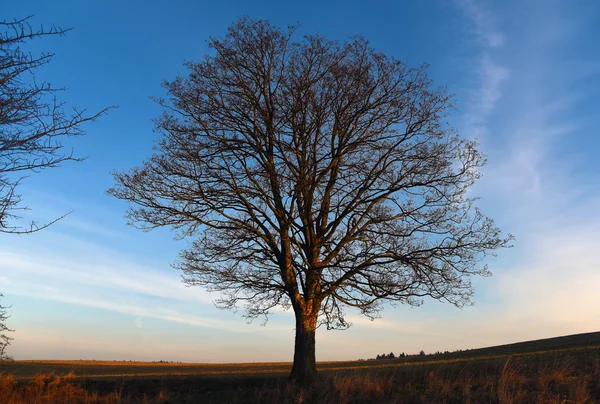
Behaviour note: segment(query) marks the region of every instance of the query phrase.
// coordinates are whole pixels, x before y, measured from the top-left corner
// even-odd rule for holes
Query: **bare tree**
[[[49,83],[36,81],[34,75],[36,69],[50,62],[53,56],[52,52],[34,55],[21,49],[22,44],[41,37],[57,35],[63,35],[68,31],[54,26],[47,30],[43,29],[33,30],[26,19],[10,21],[0,21],[0,56],[0,233],[28,233],[42,229],[55,222],[58,218],[49,223],[39,225],[33,222],[26,228],[10,223],[19,218],[14,211],[28,209],[20,205],[22,200],[16,188],[27,175],[51,167],[55,167],[68,160],[82,161],[74,156],[72,150],[64,151],[61,141],[66,138],[83,134],[81,124],[94,120],[106,112],[107,108],[93,115],[86,115],[84,111],[75,109],[69,114],[64,111],[64,103],[57,101],[56,92],[64,89],[52,87]]]
[[[64,215],[47,223],[39,225],[32,221],[27,228],[12,223],[21,218],[14,212],[28,209],[21,205],[21,195],[17,193],[17,187],[25,178],[27,174],[38,172],[46,168],[55,167],[66,161],[82,161],[74,156],[72,150],[65,152],[61,141],[65,138],[83,134],[81,124],[94,120],[106,112],[108,108],[93,115],[85,115],[85,111],[74,109],[69,115],[63,111],[64,104],[56,100],[56,92],[64,89],[52,87],[49,83],[35,81],[35,70],[50,62],[53,56],[52,52],[34,56],[20,48],[24,43],[44,36],[63,35],[68,31],[54,26],[47,30],[41,28],[36,31],[28,24],[28,17],[20,20],[8,21],[0,21],[0,233],[25,234],[40,230],[61,219]],[[5,333],[12,331],[4,324],[7,318],[6,307],[0,305],[0,360],[9,359],[5,352],[12,339]]]
[[[8,308],[0,304],[0,361],[8,360],[13,359],[5,353],[6,349],[10,344],[13,338],[8,336],[6,333],[9,332],[14,331],[6,326],[6,321],[9,317],[6,310]],[[0,298],[4,297],[0,293]]]
[[[185,283],[221,292],[220,307],[231,308],[243,302],[250,318],[267,315],[274,306],[292,307],[296,318],[295,353],[291,379],[304,385],[316,375],[315,336],[316,327],[345,328],[350,325],[343,314],[346,307],[356,308],[371,319],[377,317],[384,301],[417,305],[427,296],[459,306],[470,303],[471,291],[470,275],[489,275],[481,260],[494,249],[507,246],[510,237],[503,237],[493,221],[479,212],[466,192],[479,176],[478,169],[485,163],[474,142],[462,139],[441,120],[453,103],[443,88],[433,88],[424,67],[414,68],[373,50],[364,38],[353,38],[342,44],[317,36],[308,36],[296,43],[292,39],[294,28],[283,31],[264,21],[240,20],[230,27],[225,37],[209,40],[214,54],[197,63],[187,63],[190,75],[165,84],[171,98],[157,100],[166,110],[155,126],[163,135],[153,156],[141,166],[115,175],[117,185],[107,192],[130,203],[129,223],[146,230],[168,225],[177,231],[178,238],[194,238],[174,266],[183,271]]]

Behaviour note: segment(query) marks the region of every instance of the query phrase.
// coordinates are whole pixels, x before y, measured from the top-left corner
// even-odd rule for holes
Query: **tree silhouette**
[[[82,161],[73,155],[72,151],[64,152],[61,141],[68,137],[82,135],[81,125],[88,121],[93,121],[107,111],[107,108],[93,115],[85,115],[85,111],[74,110],[68,115],[63,109],[64,104],[56,100],[56,92],[61,91],[44,82],[37,82],[34,77],[35,70],[50,62],[54,54],[46,53],[35,56],[21,48],[24,43],[44,36],[63,35],[68,31],[53,26],[47,30],[41,29],[34,31],[29,24],[28,18],[11,21],[0,21],[0,233],[25,234],[40,230],[61,219],[64,215],[42,225],[32,222],[25,228],[12,222],[21,218],[14,212],[28,209],[21,205],[22,197],[17,191],[18,185],[29,175],[51,167],[55,167],[66,161]],[[7,318],[6,307],[0,306],[0,359],[7,358],[5,350],[12,339],[4,333],[10,330],[5,324]]]
[[[6,349],[10,344],[13,338],[9,336],[5,333],[13,331],[6,326],[6,321],[9,317],[6,310],[8,308],[0,304],[0,361],[8,360],[12,358],[6,354]],[[4,297],[0,293],[0,298]]]
[[[231,26],[224,38],[209,40],[214,54],[197,63],[187,63],[189,75],[164,83],[170,98],[157,100],[166,110],[155,126],[162,135],[154,155],[140,167],[115,174],[116,186],[107,192],[130,203],[129,223],[146,230],[169,225],[179,237],[193,240],[174,265],[183,272],[186,283],[221,292],[220,307],[232,308],[243,302],[248,318],[265,317],[274,306],[292,307],[296,317],[294,362],[290,379],[302,384],[310,382],[316,374],[315,331],[320,324],[330,328],[348,328],[344,307],[354,307],[368,317],[376,318],[385,301],[417,305],[427,296],[461,306],[469,303],[472,292],[469,276],[489,274],[481,260],[493,250],[507,245],[508,241],[466,194],[484,162],[473,141],[462,139],[441,121],[453,103],[443,88],[434,88],[423,67],[413,68],[373,50],[365,39],[357,36],[341,44],[316,35],[293,42],[294,27],[282,31],[264,21],[240,20]]]
[[[54,54],[44,53],[35,56],[21,48],[24,43],[44,36],[63,35],[68,31],[53,26],[47,30],[41,29],[34,31],[29,24],[27,19],[0,22],[0,64],[0,233],[28,233],[42,229],[57,221],[62,217],[41,225],[33,222],[27,227],[21,227],[10,222],[19,218],[14,212],[28,209],[20,205],[22,198],[17,192],[18,185],[29,175],[50,167],[55,167],[66,161],[82,161],[74,156],[72,150],[66,152],[61,141],[68,137],[82,135],[81,124],[94,120],[106,112],[108,108],[92,115],[86,115],[84,111],[75,109],[69,114],[64,111],[64,104],[56,100],[56,93],[62,89],[53,88],[49,83],[35,81],[34,76],[36,69],[50,62]]]

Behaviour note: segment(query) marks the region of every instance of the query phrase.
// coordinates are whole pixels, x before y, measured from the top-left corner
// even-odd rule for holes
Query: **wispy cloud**
[[[503,89],[506,101],[502,105],[502,117],[493,132],[497,140],[487,151],[492,157],[486,170],[483,185],[491,198],[505,201],[510,207],[512,215],[519,214],[521,223],[524,217],[530,222],[545,220],[546,224],[564,227],[565,223],[560,222],[567,212],[576,211],[578,206],[584,203],[598,191],[598,187],[593,187],[594,179],[580,177],[594,161],[582,157],[577,145],[587,144],[599,125],[598,116],[584,111],[594,104],[600,90],[600,60],[596,54],[596,60],[590,59],[581,60],[572,54],[572,48],[595,42],[586,36],[586,15],[573,15],[568,1],[554,1],[549,3],[540,15],[522,15],[523,25],[528,20],[527,27],[520,27],[521,31],[532,33],[512,46],[508,54],[520,55],[507,60],[513,72],[510,82]]]
[[[97,308],[136,317],[135,323],[140,329],[142,318],[153,318],[170,322],[241,333],[264,332],[262,327],[249,326],[239,315],[229,321],[214,316],[215,309],[212,302],[219,296],[197,287],[190,288],[184,285],[174,269],[159,270],[150,266],[137,263],[132,259],[106,247],[96,246],[81,240],[74,240],[49,228],[43,236],[43,242],[23,248],[16,242],[0,246],[0,266],[3,275],[0,279],[0,290],[10,291],[11,295],[30,297],[85,307]],[[279,327],[269,324],[268,332],[289,331],[290,327]],[[213,314],[208,316],[198,315],[204,311]]]
[[[43,259],[35,258],[42,256],[35,254],[16,254],[0,250],[0,266],[10,271],[9,279],[14,280],[20,279],[30,284],[56,285],[61,288],[69,285],[84,286],[139,294],[176,300],[211,304],[216,296],[198,288],[188,288],[183,285],[174,270],[168,275],[163,271],[141,266],[127,259],[118,260],[116,252],[98,255],[91,251],[74,251],[63,247],[58,255],[44,254]],[[85,256],[85,259],[77,259],[80,254]]]
[[[505,42],[505,36],[500,31],[496,29],[496,23],[490,12],[482,7],[480,3],[475,0],[456,0],[457,3],[471,20],[474,24],[472,30],[475,36],[485,47],[494,49],[502,46]]]
[[[598,60],[575,61],[572,51],[575,47],[584,47],[593,42],[584,23],[586,15],[573,15],[568,1],[554,1],[548,3],[543,12],[520,10],[521,16],[513,28],[520,36],[519,42],[511,43],[505,40],[502,64],[485,59],[499,48],[489,44],[482,52],[485,67],[480,70],[483,80],[474,93],[480,101],[467,118],[486,133],[483,144],[491,162],[484,172],[484,178],[477,187],[477,194],[484,196],[486,206],[497,214],[508,230],[516,234],[515,249],[505,254],[506,258],[496,264],[493,295],[501,303],[494,311],[494,317],[505,329],[498,332],[529,338],[596,330],[600,328],[600,322],[596,313],[600,311],[600,298],[593,286],[599,283],[595,251],[600,243],[598,235],[600,203],[600,185],[590,169],[594,163],[577,145],[587,144],[592,134],[589,128],[599,127],[599,117],[580,112],[596,102],[598,86],[581,86],[582,78],[591,83],[600,83],[600,69],[596,68]],[[474,1],[459,1],[469,12],[478,28]],[[493,124],[484,121],[494,114]],[[473,111],[481,114],[473,118]]]
[[[470,41],[476,45],[475,61],[469,61],[466,65],[474,65],[476,69],[473,73],[476,78],[476,82],[471,89],[464,119],[463,133],[468,137],[482,139],[488,132],[487,126],[489,117],[493,114],[496,104],[502,95],[501,86],[510,75],[509,69],[496,61],[494,51],[501,47],[505,44],[505,35],[495,28],[495,21],[491,13],[483,8],[476,0],[456,0],[456,3],[470,21],[472,25]]]

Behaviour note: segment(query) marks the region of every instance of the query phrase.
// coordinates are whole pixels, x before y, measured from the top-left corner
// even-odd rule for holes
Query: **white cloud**
[[[592,103],[593,86],[581,87],[582,78],[600,77],[597,60],[573,61],[568,56],[572,50],[568,40],[578,35],[575,15],[563,12],[568,2],[552,2],[541,12],[512,3],[502,9],[507,16],[519,12],[519,19],[512,18],[512,34],[518,33],[520,41],[506,41],[509,37],[499,32],[492,14],[483,9],[484,1],[456,0],[472,23],[478,46],[472,59],[474,81],[464,116],[464,135],[481,137],[482,148],[489,158],[489,164],[484,170],[484,176],[473,191],[474,195],[483,196],[482,209],[500,222],[502,229],[516,234],[515,249],[502,252],[491,268],[495,276],[486,281],[487,291],[477,299],[484,304],[463,310],[463,315],[444,325],[448,333],[468,334],[462,347],[507,342],[596,330],[600,329],[600,295],[596,292],[600,279],[595,251],[600,244],[600,221],[595,212],[600,211],[599,187],[594,185],[594,174],[585,166],[589,163],[573,155],[574,145],[586,143],[583,128],[597,128],[600,123],[595,116],[578,114]]]
[[[116,263],[110,260],[103,262],[97,257],[83,261],[75,260],[64,260],[45,255],[43,260],[39,261],[31,257],[26,258],[21,255],[17,255],[0,251],[0,266],[10,269],[11,273],[6,277],[13,283],[20,279],[24,285],[31,285],[40,284],[46,287],[54,286],[63,289],[68,285],[80,287],[86,286],[131,293],[137,293],[157,297],[211,304],[213,296],[198,288],[187,288],[180,282],[174,270],[172,276],[167,276],[148,268],[144,269],[128,263]]]
[[[589,68],[597,62],[563,65],[563,60],[571,50],[563,36],[562,42],[548,41],[548,36],[537,34],[552,31],[554,27],[573,27],[555,1],[531,26],[527,21],[534,21],[533,17],[524,14],[520,20],[528,32],[536,33],[511,46],[510,53],[522,56],[508,61],[511,73],[510,85],[503,86],[503,100],[495,99],[496,113],[501,109],[500,122],[488,131],[494,138],[486,145],[491,156],[482,181],[478,186],[488,204],[501,216],[502,220],[517,237],[512,261],[496,271],[493,281],[497,289],[496,297],[501,303],[494,317],[510,333],[525,339],[596,330],[600,329],[600,294],[596,291],[600,280],[595,252],[600,244],[599,227],[600,195],[598,186],[594,186],[595,174],[585,167],[592,162],[576,158],[577,144],[585,144],[587,134],[581,128],[598,126],[597,117],[579,114],[581,107],[585,108],[595,95],[576,83],[583,77],[599,76],[600,71]],[[576,32],[570,30],[568,35],[575,36]]]
[[[488,53],[484,53],[481,62],[481,74],[482,80],[478,102],[480,113],[485,117],[492,113],[496,103],[500,98],[502,94],[500,88],[501,82],[509,77],[509,70],[506,68],[494,62]]]
[[[14,295],[59,302],[86,307],[92,307],[137,317],[134,323],[138,328],[142,328],[142,318],[154,318],[170,322],[241,333],[264,332],[265,328],[247,325],[243,318],[238,316],[230,321],[215,316],[216,309],[213,302],[218,296],[199,287],[186,287],[174,269],[163,271],[137,263],[131,258],[122,256],[118,252],[66,236],[48,229],[40,239],[40,243],[27,243],[28,248],[22,248],[17,240],[0,246],[0,287]],[[289,331],[290,327],[278,327],[270,324],[267,332]],[[209,313],[209,316],[193,314],[199,312]]]
[[[501,47],[505,44],[505,36],[495,28],[496,23],[493,18],[490,12],[481,7],[480,3],[474,0],[456,0],[457,3],[466,14],[470,18],[474,24],[474,33],[481,43],[485,46],[493,49]]]
[[[490,12],[482,8],[480,4],[472,0],[456,0],[457,4],[463,12],[471,21],[473,28],[473,36],[478,39],[479,48],[476,56],[472,57],[476,70],[474,74],[476,79],[472,89],[469,93],[469,97],[464,120],[463,134],[471,138],[481,139],[488,134],[488,120],[494,112],[497,103],[502,95],[501,85],[511,76],[509,69],[497,62],[493,52],[505,44],[503,34],[495,28],[495,21]],[[466,65],[473,64],[467,62]]]

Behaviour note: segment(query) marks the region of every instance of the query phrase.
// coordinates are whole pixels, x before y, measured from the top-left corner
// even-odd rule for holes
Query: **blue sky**
[[[71,215],[42,232],[27,236],[0,235],[0,290],[5,296],[2,303],[11,305],[9,325],[16,330],[9,353],[18,359],[95,359],[176,360],[196,362],[287,361],[292,359],[294,321],[292,312],[276,312],[264,328],[259,321],[248,325],[242,315],[213,307],[214,294],[182,285],[178,273],[169,266],[186,242],[176,241],[167,229],[144,233],[126,226],[123,216],[127,205],[104,194],[113,183],[110,171],[130,168],[150,156],[155,138],[151,121],[161,111],[149,98],[165,94],[160,81],[184,74],[183,61],[199,59],[208,52],[206,38],[223,35],[227,27],[241,15],[268,20],[279,26],[300,23],[299,34],[316,32],[338,40],[362,33],[377,49],[413,65],[430,63],[429,76],[456,95],[457,108],[448,119],[464,137],[478,138],[489,161],[472,193],[483,198],[478,205],[504,230],[516,235],[515,247],[488,261],[494,277],[476,280],[475,306],[459,309],[429,300],[420,308],[385,308],[382,319],[372,322],[352,312],[353,327],[346,331],[317,331],[317,360],[365,359],[382,352],[409,352],[463,349],[537,338],[600,330],[600,268],[596,259],[600,240],[600,56],[600,4],[595,0],[505,1],[459,0],[374,1],[370,4],[353,1],[294,2],[264,1],[183,2],[131,1],[32,1],[3,4],[3,20],[33,15],[32,25],[74,27],[65,37],[39,39],[27,45],[32,52],[55,51],[53,62],[38,71],[36,78],[69,90],[59,95],[70,106],[96,111],[111,104],[120,106],[95,123],[86,126],[88,134],[67,143],[88,160],[31,176],[21,187],[28,219],[46,221],[73,210]]]

